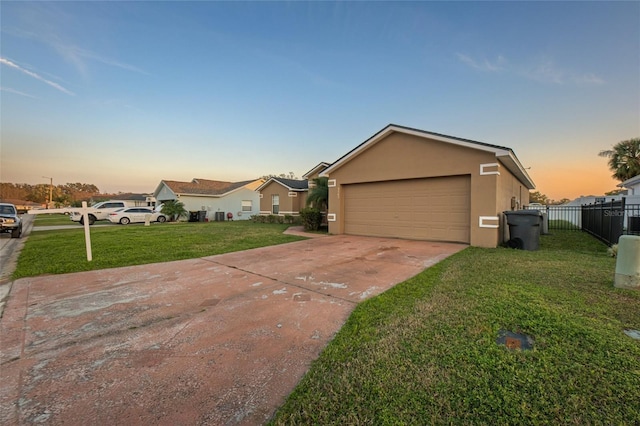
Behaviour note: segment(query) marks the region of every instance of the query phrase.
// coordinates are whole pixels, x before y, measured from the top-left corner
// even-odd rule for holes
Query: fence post
[[[90,233],[88,213],[87,202],[83,200],[82,205],[82,211],[84,228],[87,259],[87,261],[92,261],[92,253]]]

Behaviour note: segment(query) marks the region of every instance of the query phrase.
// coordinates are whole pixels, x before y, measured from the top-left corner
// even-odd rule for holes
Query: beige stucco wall
[[[329,174],[330,186],[335,179],[335,187],[330,187],[329,204],[329,214],[335,214],[335,221],[329,221],[329,232],[333,234],[344,234],[344,203],[340,196],[342,185],[353,183],[431,177],[461,175],[469,175],[471,179],[470,210],[470,244],[474,246],[487,247],[495,247],[499,241],[498,215],[505,203],[509,203],[515,187],[511,174],[503,167],[485,167],[485,174],[480,174],[482,164],[492,164],[497,162],[494,153],[401,133],[394,132],[366,149]],[[480,218],[484,218],[481,227]],[[505,170],[510,177],[504,175]]]
[[[260,198],[260,214],[271,214],[272,204],[272,195],[279,194],[279,204],[280,202],[279,214],[282,215],[288,214],[297,215],[302,208],[304,208],[307,196],[306,191],[290,191],[282,185],[274,181],[272,181],[261,189],[262,198]],[[289,196],[289,192],[296,193],[294,197]]]
[[[529,189],[504,167],[500,167],[500,175],[498,179],[498,196],[496,200],[496,209],[501,218],[501,229],[498,238],[497,245],[505,242],[508,237],[507,226],[505,219],[502,214],[505,211],[518,210],[529,204]]]

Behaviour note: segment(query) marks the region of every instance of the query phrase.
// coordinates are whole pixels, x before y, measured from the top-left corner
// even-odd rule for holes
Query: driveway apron
[[[0,424],[90,424],[165,425],[208,424],[212,425],[263,424],[272,416],[358,303],[388,289],[467,246],[456,244],[338,235],[198,259],[62,275],[27,278],[15,281],[0,324]]]

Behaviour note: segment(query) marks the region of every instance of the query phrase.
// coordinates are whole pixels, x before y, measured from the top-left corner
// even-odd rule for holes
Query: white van
[[[124,200],[111,200],[97,203],[89,208],[88,217],[89,225],[93,225],[95,221],[108,220],[110,213],[121,208],[128,207],[137,207],[140,202]],[[71,209],[70,215],[70,219],[75,222],[78,222],[84,225],[83,216],[80,209]]]

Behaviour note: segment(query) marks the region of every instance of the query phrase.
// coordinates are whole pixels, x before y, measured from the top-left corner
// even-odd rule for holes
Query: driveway
[[[54,276],[27,278],[15,281],[0,324],[0,424],[86,424],[169,425],[206,424],[215,425],[262,424],[271,417],[359,302],[381,293],[467,246],[466,245],[338,235],[198,259]]]

